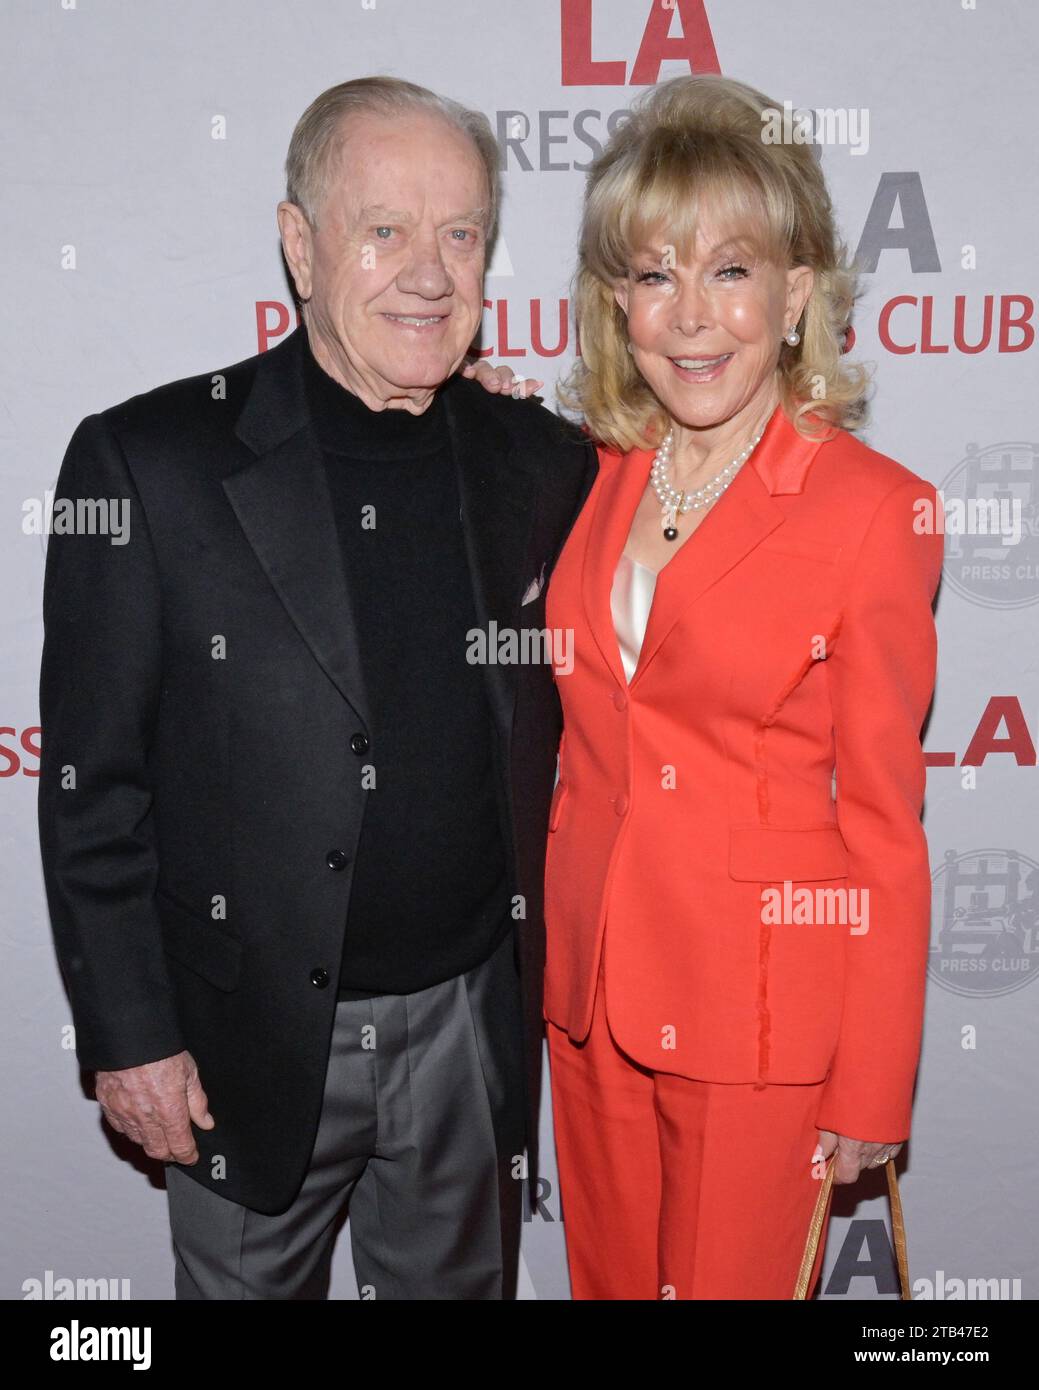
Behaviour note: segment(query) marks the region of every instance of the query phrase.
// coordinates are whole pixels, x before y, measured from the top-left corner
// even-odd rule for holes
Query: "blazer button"
[[[363,732],[355,732],[350,739],[350,746],[353,753],[359,756],[365,754],[369,749],[370,745],[368,737]]]
[[[320,967],[316,967],[310,973],[310,980],[313,985],[318,988],[325,988],[329,982],[329,975],[326,969]]]
[[[627,794],[622,792],[613,799],[615,812],[619,817],[625,815],[628,809],[629,803],[629,799]]]
[[[348,855],[341,849],[331,849],[326,856],[326,862],[329,868],[338,871],[344,869],[348,861]]]
[[[620,690],[615,690],[612,698],[616,709],[621,713],[626,710],[628,702],[626,697]]]

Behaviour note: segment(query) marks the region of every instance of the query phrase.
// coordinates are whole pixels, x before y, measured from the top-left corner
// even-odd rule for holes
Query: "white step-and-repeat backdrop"
[[[527,0],[3,0],[2,165],[5,329],[0,380],[0,664],[0,841],[3,851],[3,1240],[0,1244],[0,1298],[54,1295],[80,1279],[108,1297],[172,1298],[172,1263],[161,1165],[118,1157],[84,1088],[70,1043],[71,1019],[50,943],[34,823],[40,740],[37,695],[45,537],[35,525],[73,429],[82,417],[165,381],[217,368],[275,344],[296,323],[274,222],[287,143],[297,116],[323,88],[380,71],[421,83],[485,110],[500,138],[505,196],[502,238],[487,280],[483,343],[493,359],[552,384],[573,358],[567,303],[585,169],[638,91],[678,73],[723,71],[801,109],[847,113],[821,151],[845,239],[867,273],[854,324],[856,354],[878,364],[869,442],[940,486],[951,517],[938,611],[941,668],[925,742],[929,763],[926,817],[934,880],[929,1001],[913,1129],[902,1185],[917,1298],[1034,1298],[1038,1295],[1036,1105],[1039,843],[1037,808],[1039,552],[1036,308],[1039,184],[1034,129],[1039,13],[1031,0]],[[866,1300],[898,1294],[882,1179],[837,1190],[820,1296]],[[521,1297],[569,1297],[547,1103],[543,1202],[524,1230]],[[981,534],[979,503],[996,498],[1016,521],[1003,535]],[[339,1239],[331,1296],[356,1298],[347,1239]]]

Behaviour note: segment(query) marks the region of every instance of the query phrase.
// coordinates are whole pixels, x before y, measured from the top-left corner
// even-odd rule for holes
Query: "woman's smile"
[[[722,375],[734,355],[732,352],[715,357],[671,357],[669,360],[676,374],[681,380],[692,383],[705,383],[713,381]]]

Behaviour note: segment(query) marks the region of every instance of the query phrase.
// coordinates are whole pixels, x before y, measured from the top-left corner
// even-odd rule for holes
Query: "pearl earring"
[[[791,346],[796,346],[800,341],[800,336],[795,327],[791,326],[784,335],[784,341]]]

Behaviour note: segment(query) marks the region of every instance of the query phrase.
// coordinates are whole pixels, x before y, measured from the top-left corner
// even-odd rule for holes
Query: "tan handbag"
[[[828,1161],[826,1172],[818,1193],[795,1286],[794,1300],[806,1299],[809,1280],[815,1260],[824,1219],[833,1183],[836,1150]],[[904,1222],[894,1160],[889,1158],[885,1163],[891,1214],[891,1221],[902,1300],[912,1300],[909,1279],[907,1249]]]

